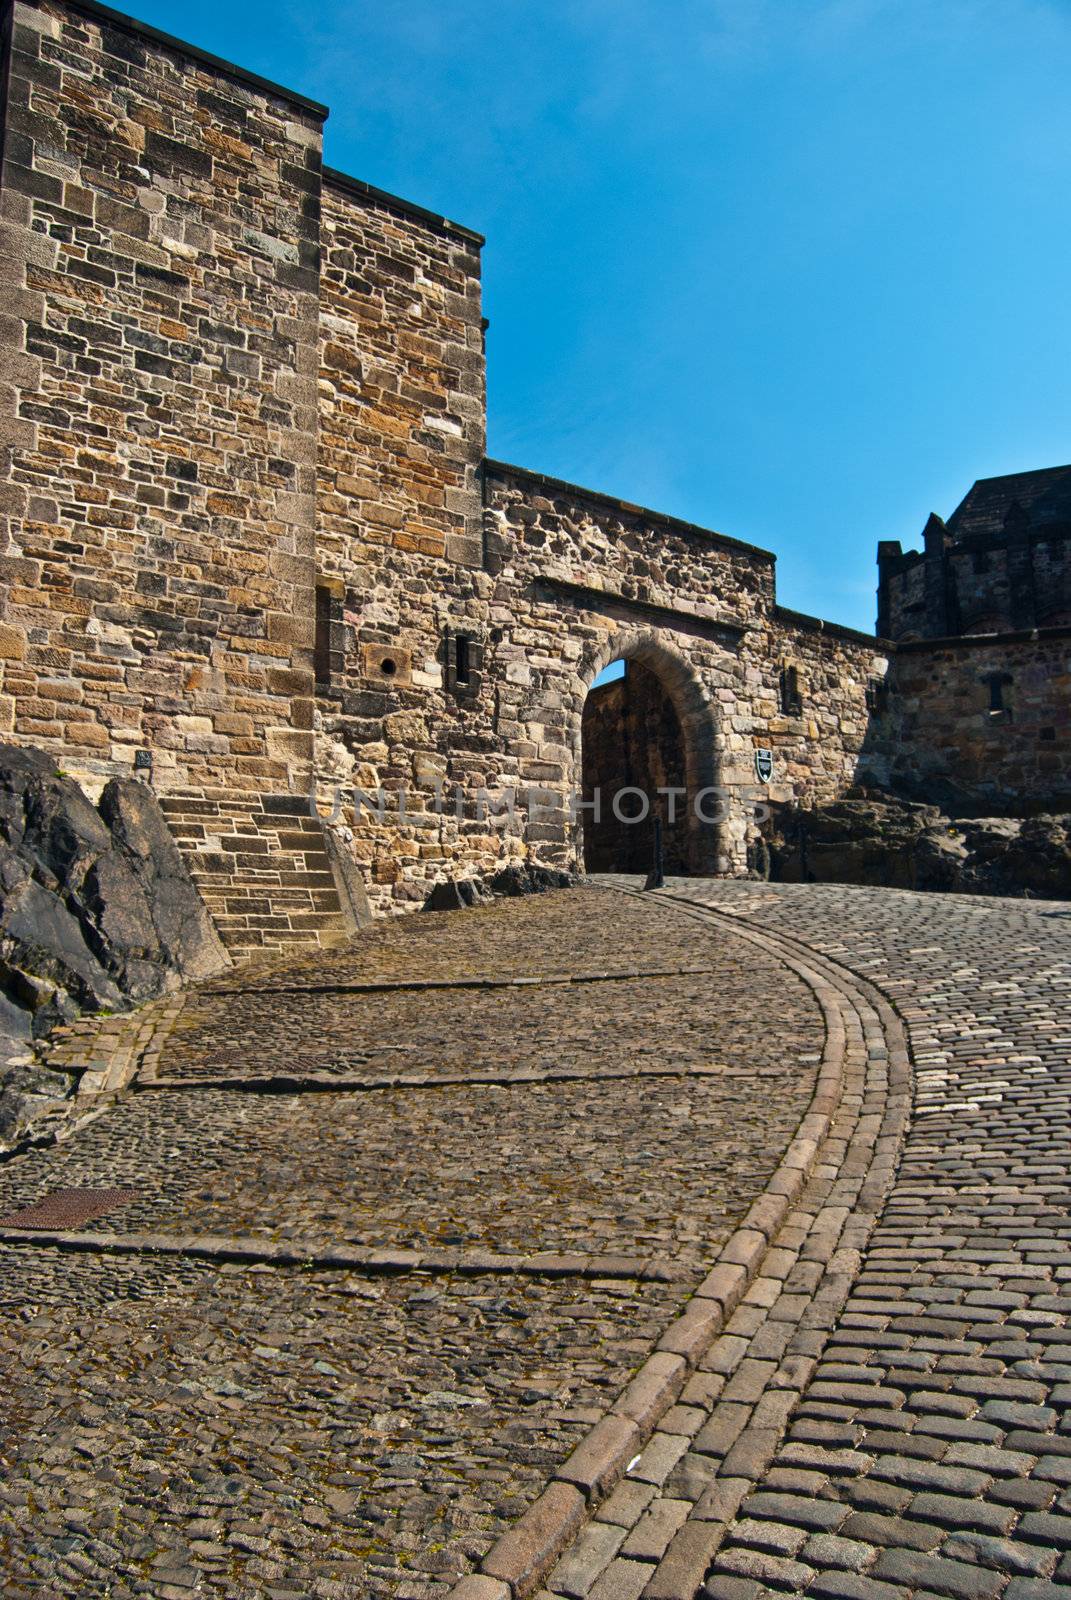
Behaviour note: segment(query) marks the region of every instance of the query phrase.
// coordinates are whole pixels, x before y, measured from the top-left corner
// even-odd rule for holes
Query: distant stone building
[[[878,547],[879,578],[878,633],[889,640],[945,638],[962,634],[992,634],[1071,625],[1071,465],[978,480],[946,522],[932,513],[923,532],[924,550],[903,552],[899,541],[882,541]]]
[[[745,872],[763,800],[813,804],[859,779],[923,778],[934,761],[985,789],[995,768],[977,744],[996,729],[978,661],[949,666],[947,642],[899,645],[791,612],[777,604],[770,552],[590,490],[486,458],[480,235],[321,164],[324,107],[88,0],[16,0],[6,11],[3,66],[0,415],[0,738],[46,750],[91,788],[135,772],[152,784],[226,941],[242,952],[335,935],[365,890],[378,910],[420,904],[434,882],[528,857],[564,866],[611,865],[613,829],[594,847],[591,787],[620,779],[604,717],[585,755],[584,703],[600,668],[618,657],[631,661],[645,701],[627,715],[658,734],[632,771],[682,777],[689,794],[671,848],[691,872]],[[1012,677],[996,753],[1004,797],[1060,786],[1067,759],[1066,644],[1048,637],[1043,647],[990,642],[984,671]],[[887,627],[937,637],[902,619],[933,582],[927,560],[882,547]],[[1020,668],[1027,657],[1053,687],[1027,694]]]
[[[935,513],[926,522],[923,551],[902,551],[899,541],[879,542],[878,632],[893,642],[894,669],[889,680],[891,714],[884,731],[885,775],[894,786],[968,806],[1007,810],[1069,809],[1071,802],[1068,755],[1071,738],[1071,465],[978,480],[945,524]]]

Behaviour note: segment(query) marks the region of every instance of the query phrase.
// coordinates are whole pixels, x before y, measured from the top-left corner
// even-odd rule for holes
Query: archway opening
[[[689,824],[686,741],[677,710],[658,675],[638,659],[615,660],[596,677],[587,693],[582,716],[582,764],[584,865],[587,871],[646,874],[652,865],[656,817],[661,819],[665,872],[681,876],[695,870]]]

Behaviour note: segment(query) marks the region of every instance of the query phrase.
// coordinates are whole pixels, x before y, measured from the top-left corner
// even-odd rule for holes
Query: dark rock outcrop
[[[112,780],[96,808],[74,781],[57,771],[53,758],[31,750],[0,746],[0,1060],[10,1059],[18,1044],[44,1037],[56,1025],[86,1011],[118,1010],[163,994],[187,979],[209,976],[229,963],[150,789],[137,781]]]
[[[583,881],[577,874],[532,863],[512,863],[493,874],[486,882],[493,897],[513,897],[576,886]]]
[[[885,794],[864,791],[812,809],[777,807],[766,827],[764,840],[771,880],[870,884],[924,890],[1071,900],[1071,815],[956,819],[936,807]]]
[[[124,991],[133,998],[148,998],[160,992],[160,966],[174,975],[164,987],[175,987],[174,976],[188,981],[209,976],[230,964],[215,928],[184,863],[153,792],[146,785],[128,780],[112,780],[103,791],[98,809],[114,840],[113,854],[97,863],[115,890],[101,904],[100,931],[125,974]],[[146,941],[137,955],[139,936]],[[150,927],[155,935],[155,944],[147,934]],[[144,922],[143,909],[148,911],[149,925]],[[124,948],[123,934],[130,936]]]
[[[423,911],[459,910],[502,897],[514,897],[574,886],[582,881],[576,874],[531,863],[512,863],[487,877],[446,880],[435,886],[424,903]]]

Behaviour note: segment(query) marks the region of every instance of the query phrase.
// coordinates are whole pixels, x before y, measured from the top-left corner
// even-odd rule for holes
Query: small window
[[[315,682],[318,690],[327,690],[342,671],[344,663],[343,642],[344,637],[343,618],[343,592],[341,584],[333,581],[323,581],[315,585],[315,620],[313,658]]]
[[[872,715],[879,716],[885,713],[888,708],[889,691],[885,679],[873,677],[868,680],[866,691],[866,708]]]
[[[1010,716],[1010,707],[1007,701],[1006,692],[1012,681],[1010,674],[1004,673],[991,673],[983,680],[988,687],[989,697],[989,712],[991,716],[1000,715]]]
[[[446,632],[444,644],[447,689],[459,699],[475,700],[481,690],[483,647],[481,643],[472,633],[450,630]]]
[[[331,672],[331,593],[326,587],[317,585],[315,592],[315,616],[314,671],[317,685],[326,685],[330,682]]]
[[[786,663],[781,668],[779,684],[780,690],[780,708],[783,715],[792,716],[800,716],[802,709],[802,697],[799,685],[798,667]]]

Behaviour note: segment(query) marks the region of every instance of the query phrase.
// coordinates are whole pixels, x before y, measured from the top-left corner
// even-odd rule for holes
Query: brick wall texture
[[[1020,681],[1015,720],[976,722],[977,657],[967,670],[955,652],[897,657],[895,647],[779,608],[771,554],[622,502],[486,459],[480,236],[322,166],[322,108],[87,3],[19,0],[9,10],[4,66],[0,360],[0,737],[49,749],[91,788],[144,760],[235,944],[254,949],[338,928],[322,859],[311,862],[295,827],[293,872],[244,869],[280,848],[271,796],[314,797],[341,847],[359,864],[376,910],[419,904],[435,881],[528,856],[569,867],[583,862],[583,710],[591,679],[618,655],[652,676],[679,728],[688,796],[709,792],[681,847],[696,871],[745,871],[756,802],[830,799],[864,770],[877,778],[940,758],[1013,790],[1067,764],[1066,667],[1055,645]],[[885,678],[905,703],[881,709]],[[933,709],[948,721],[935,741]]]

